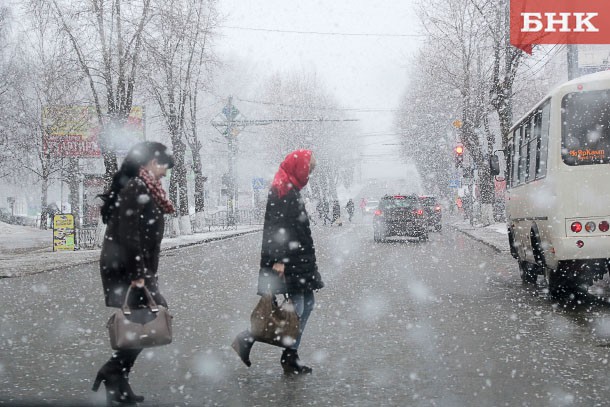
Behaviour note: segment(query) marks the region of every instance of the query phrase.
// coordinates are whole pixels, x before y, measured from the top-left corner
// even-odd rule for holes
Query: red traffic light
[[[455,153],[458,155],[462,155],[464,151],[464,150],[463,146],[459,145],[455,147]]]

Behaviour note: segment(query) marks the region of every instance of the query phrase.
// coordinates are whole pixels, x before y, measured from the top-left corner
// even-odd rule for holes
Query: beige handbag
[[[110,318],[107,324],[112,349],[116,350],[145,348],[166,345],[172,342],[172,316],[165,307],[157,305],[146,287],[143,289],[147,299],[147,306],[145,307],[130,309],[128,306],[128,299],[131,292],[130,286],[125,297],[124,303],[122,308],[117,310]]]
[[[294,309],[294,305],[290,299],[286,299],[282,304],[278,304],[275,295],[271,294],[265,294],[261,298],[251,314],[251,327],[250,331],[255,340],[282,347],[290,347],[294,344],[299,333],[299,319]]]

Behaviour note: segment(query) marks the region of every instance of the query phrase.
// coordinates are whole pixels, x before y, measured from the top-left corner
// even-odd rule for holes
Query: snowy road
[[[148,398],[142,405],[208,405],[231,406],[305,405],[395,406],[550,405],[605,405],[610,397],[609,351],[610,343],[610,306],[591,298],[575,309],[554,303],[540,290],[522,286],[513,259],[450,229],[431,234],[431,242],[421,243],[398,240],[374,245],[370,225],[347,225],[341,228],[314,227],[319,263],[326,287],[316,295],[317,305],[304,336],[300,355],[314,369],[313,376],[284,378],[279,363],[280,350],[267,345],[256,344],[251,355],[253,366],[246,369],[229,346],[234,335],[247,326],[249,313],[259,299],[255,294],[261,233],[166,252],[160,263],[162,289],[174,315],[175,341],[170,346],[145,351],[136,364],[131,381],[135,390]],[[97,368],[111,355],[104,326],[111,311],[103,306],[101,287],[96,264],[18,278],[0,279],[0,403],[103,404],[104,397],[89,390]]]

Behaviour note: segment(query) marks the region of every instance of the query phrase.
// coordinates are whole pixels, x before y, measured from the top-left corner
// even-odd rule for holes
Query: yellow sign
[[[459,128],[458,129],[462,127],[463,123],[461,120],[457,119],[453,121],[452,124],[455,128]]]
[[[56,214],[53,219],[53,251],[75,251],[75,229],[74,216],[71,214]]]

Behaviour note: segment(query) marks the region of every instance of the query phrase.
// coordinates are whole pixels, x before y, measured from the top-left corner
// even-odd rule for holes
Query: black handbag
[[[263,295],[252,312],[251,317],[251,327],[250,331],[255,340],[273,345],[287,348],[292,346],[296,341],[300,329],[299,318],[290,299],[286,298],[281,304],[278,304],[275,295],[269,293]]]
[[[112,349],[116,350],[145,348],[165,345],[171,343],[172,339],[172,316],[166,308],[156,304],[149,291],[145,286],[143,289],[148,304],[144,307],[136,308],[129,308],[128,303],[129,297],[131,293],[131,287],[128,288],[122,308],[118,309],[110,318],[107,324]]]

